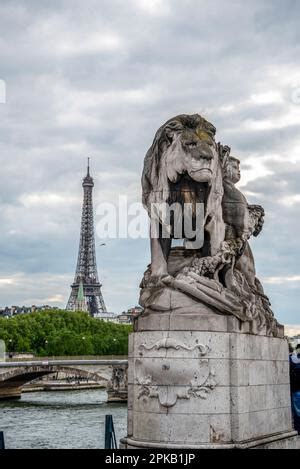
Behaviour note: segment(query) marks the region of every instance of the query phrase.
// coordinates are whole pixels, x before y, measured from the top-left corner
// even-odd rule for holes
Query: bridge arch
[[[70,375],[78,375],[98,381],[101,379],[107,382],[110,380],[102,373],[95,371],[89,371],[80,367],[51,365],[30,365],[32,366],[27,366],[9,369],[2,373],[0,373],[0,399],[17,398],[21,398],[22,387],[26,384],[40,377],[58,372],[63,372]]]

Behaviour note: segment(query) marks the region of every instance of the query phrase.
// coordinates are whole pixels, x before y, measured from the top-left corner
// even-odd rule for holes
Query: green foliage
[[[4,340],[7,351],[20,352],[29,352],[41,356],[88,355],[126,355],[128,351],[128,334],[132,330],[131,326],[110,323],[90,317],[87,313],[81,312],[70,312],[63,310],[58,310],[52,311],[48,311],[36,312],[22,315],[18,315],[8,319],[4,318],[0,318],[0,339]]]

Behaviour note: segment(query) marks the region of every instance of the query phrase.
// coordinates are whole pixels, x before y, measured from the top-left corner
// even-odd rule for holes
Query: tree
[[[132,328],[128,326],[105,322],[91,317],[86,312],[70,312],[63,310],[49,310],[22,315],[18,315],[8,319],[0,318],[0,338],[5,342],[7,351],[22,352],[30,352],[40,356],[85,355],[126,355],[128,351],[128,335]]]

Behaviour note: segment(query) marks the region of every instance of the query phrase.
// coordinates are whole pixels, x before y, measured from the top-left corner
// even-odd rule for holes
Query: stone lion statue
[[[213,255],[217,252],[224,237],[225,228],[222,218],[222,210],[221,203],[223,194],[222,173],[218,149],[215,139],[215,127],[198,114],[192,115],[183,114],[170,119],[158,129],[153,142],[145,157],[142,178],[143,203],[151,219],[155,215],[152,209],[154,205],[165,203],[169,205],[176,203],[182,205],[189,203],[192,207],[192,218],[196,216],[196,203],[202,203],[204,207],[203,219],[202,223],[204,228],[204,240],[201,248],[204,255]],[[159,216],[159,231],[156,236],[151,230],[151,274],[155,277],[161,277],[168,274],[167,264],[172,242],[176,220],[171,218],[169,236],[165,237],[161,233],[165,221]],[[183,237],[186,241],[185,245],[188,249],[192,245],[183,230]]]
[[[144,275],[141,285],[140,303],[145,309],[144,313],[175,311],[183,313],[209,311],[213,313],[235,315],[253,333],[263,333],[276,336],[283,333],[283,329],[277,322],[270,307],[270,303],[256,275],[254,260],[248,239],[259,234],[263,226],[264,210],[260,205],[249,205],[244,195],[235,185],[240,180],[240,160],[230,155],[230,147],[215,142],[216,128],[199,114],[190,115],[182,114],[170,119],[158,129],[152,144],[145,157],[142,178],[143,204],[150,216],[151,263]],[[172,247],[173,238],[184,239],[184,247]],[[188,231],[186,220],[193,229]],[[180,210],[166,210],[174,206]],[[186,206],[190,206],[190,212],[185,211]]]

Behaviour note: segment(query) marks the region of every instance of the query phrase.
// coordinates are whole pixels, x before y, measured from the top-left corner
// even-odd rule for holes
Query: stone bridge
[[[127,360],[82,360],[52,360],[4,362],[0,362],[0,399],[6,399],[21,398],[22,387],[26,384],[40,377],[58,372],[62,372],[72,375],[78,375],[98,382],[103,380],[107,383],[108,401],[118,401],[127,399],[127,368],[128,364]]]

